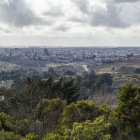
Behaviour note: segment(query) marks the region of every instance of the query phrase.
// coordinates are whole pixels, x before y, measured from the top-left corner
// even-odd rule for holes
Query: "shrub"
[[[21,140],[38,140],[39,138],[39,136],[32,133],[29,134],[28,135],[27,133],[26,138],[22,138]]]
[[[12,119],[10,115],[4,114],[6,113],[1,112],[0,115],[0,130],[2,130],[2,129],[6,131],[11,131],[13,127],[12,123],[11,122]]]
[[[108,133],[110,125],[110,123],[106,122],[105,121],[105,117],[103,116],[99,116],[101,117],[96,118],[93,122],[89,120],[85,121],[86,122],[79,123],[75,122],[72,129],[65,129],[65,133],[64,131],[63,136],[58,134],[49,134],[42,139],[45,140],[110,140],[111,137],[109,133]]]
[[[13,134],[15,133],[10,132],[0,131],[0,140],[20,140],[20,136]]]
[[[62,114],[63,118],[61,122],[65,127],[72,128],[74,122],[83,122],[87,120],[93,120],[101,114],[100,110],[98,106],[92,103],[88,103],[87,101],[81,100],[83,101],[79,101],[76,103],[72,103],[64,108],[63,112]]]
[[[55,129],[57,126],[61,117],[62,112],[66,104],[66,101],[64,100],[62,100],[58,98],[50,100],[46,99],[42,99],[34,111],[35,117],[35,119],[37,119],[43,123],[43,130],[46,134],[46,130],[48,132],[55,130]]]
[[[101,116],[97,118],[96,117],[95,121],[92,122],[87,120],[88,121],[86,121],[82,123],[75,123],[73,124],[73,128],[71,132],[71,137],[70,135],[71,140],[77,139],[78,140],[110,140],[111,137],[109,133],[108,132],[110,125],[109,123],[105,122],[105,117],[103,116]]]

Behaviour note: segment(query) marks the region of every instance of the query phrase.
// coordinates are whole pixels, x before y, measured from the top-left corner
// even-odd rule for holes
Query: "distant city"
[[[72,48],[43,48],[37,47],[39,48],[0,48],[0,58],[7,57],[15,57],[20,59],[21,60],[29,60],[27,59],[34,60],[45,61],[49,62],[53,62],[66,63],[66,64],[76,62],[82,62],[100,65],[101,64],[107,63],[111,63],[119,61],[135,60],[140,59],[140,48],[138,47],[124,48],[126,47],[118,48],[91,48],[93,47],[85,48],[80,47]]]
[[[110,48],[102,48],[86,47],[88,48],[80,47],[60,48],[49,48],[35,47],[32,47],[28,48],[0,48],[0,58],[1,62],[5,62],[9,63],[7,65],[2,63],[1,66],[0,71],[7,71],[23,69],[26,70],[32,69],[35,70],[39,72],[47,71],[49,68],[53,68],[55,71],[60,72],[69,70],[75,72],[80,73],[85,72],[83,71],[89,72],[100,66],[108,64],[113,64],[121,62],[135,61],[140,59],[140,48],[138,47],[130,47],[124,48],[126,47]],[[12,67],[7,67],[5,66],[10,66],[8,65],[12,65]]]

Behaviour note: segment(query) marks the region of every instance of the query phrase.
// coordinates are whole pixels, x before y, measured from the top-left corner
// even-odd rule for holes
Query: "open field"
[[[6,62],[0,61],[0,71],[9,71],[19,69],[21,67],[18,65]]]
[[[123,62],[120,62],[112,64],[106,64],[99,66],[95,67],[95,71],[98,73],[112,73],[116,70],[123,66],[132,67],[136,68],[140,68],[140,60],[135,61]],[[114,68],[114,71],[112,71],[112,68]]]
[[[63,64],[55,63],[47,63],[46,66],[48,67],[52,67],[50,68],[61,66]]]
[[[117,105],[118,101],[117,94],[94,94],[90,99],[89,97],[89,102],[94,103],[95,103],[100,106],[104,104],[106,104],[112,108],[113,108]]]

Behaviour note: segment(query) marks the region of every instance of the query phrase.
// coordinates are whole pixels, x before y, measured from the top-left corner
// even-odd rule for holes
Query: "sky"
[[[140,0],[0,0],[0,46],[65,46],[63,47],[72,46],[118,46],[140,46]]]

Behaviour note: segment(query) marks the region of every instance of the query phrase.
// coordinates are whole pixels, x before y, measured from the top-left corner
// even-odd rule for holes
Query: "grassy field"
[[[63,64],[55,63],[49,63],[45,65],[48,67],[53,67],[51,68],[61,66]]]
[[[123,66],[128,67],[140,68],[140,60],[137,61],[123,62],[111,64],[106,64],[99,66],[96,67],[95,70],[98,74],[105,73],[111,73],[113,77],[113,83],[112,87],[114,90],[114,94],[119,93],[122,87],[126,84],[130,82],[132,82],[140,86],[140,74],[136,74],[134,73],[130,74],[126,74],[118,72],[116,71],[119,69]],[[114,70],[111,69],[114,68]]]
[[[13,70],[18,69],[19,66],[18,65],[6,62],[0,61],[0,71],[9,71]]]
[[[132,67],[136,68],[140,68],[140,60],[138,60],[136,61],[122,62],[120,62],[112,64],[106,64],[99,66],[96,67],[95,70],[97,73],[113,73],[112,69],[114,66],[115,71],[116,70],[123,66]]]

